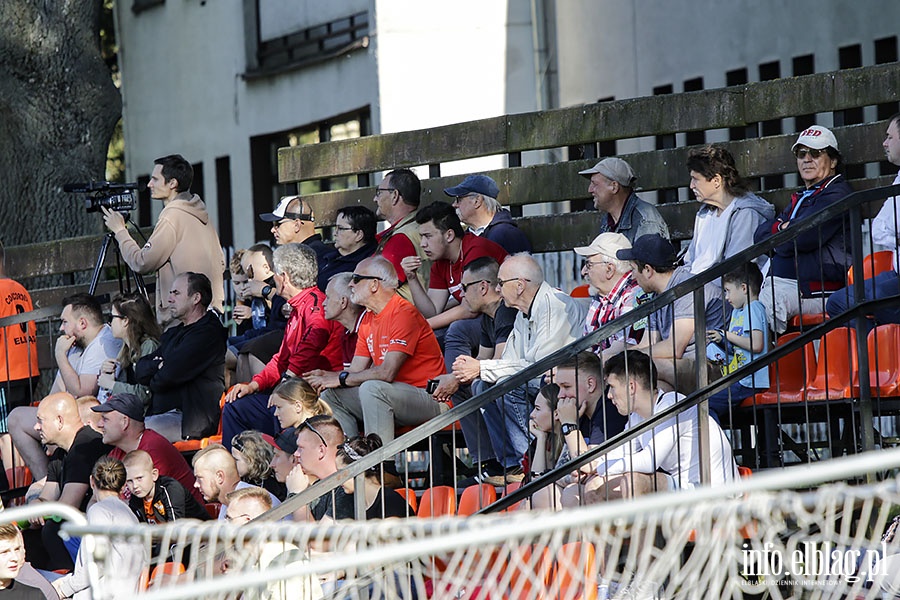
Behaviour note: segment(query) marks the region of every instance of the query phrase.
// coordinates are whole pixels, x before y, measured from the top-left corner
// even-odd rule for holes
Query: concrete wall
[[[217,0],[203,3],[171,1],[136,15],[128,9],[117,12],[124,107],[127,176],[130,181],[150,172],[153,158],[178,151],[192,162],[204,162],[205,202],[217,223],[215,158],[230,156],[236,245],[245,246],[254,242],[252,228],[239,226],[256,218],[251,208],[250,137],[298,127],[376,103],[377,87],[374,54],[371,50],[359,50],[338,59],[277,76],[251,80],[243,79],[246,68],[243,0]],[[344,15],[360,9],[360,2],[352,2]],[[162,206],[154,206],[155,215]]]
[[[265,0],[261,2],[260,31],[263,39],[369,9],[372,28],[369,48],[315,65],[262,79],[245,80],[246,60],[243,0],[219,0],[203,2],[170,1],[136,15],[128,8],[117,10],[124,105],[127,177],[131,180],[150,171],[153,158],[176,151],[204,165],[205,201],[216,220],[215,158],[230,155],[236,245],[253,243],[252,228],[236,225],[256,218],[251,208],[250,138],[306,125],[370,105],[374,133],[415,129],[537,109],[530,2],[462,0],[452,3],[435,3],[412,0],[336,0],[326,3],[315,0]],[[503,157],[446,165],[444,174],[504,166]]]
[[[675,93],[683,91],[683,81],[702,76],[706,89],[726,86],[726,71],[747,66],[749,81],[759,81],[759,64],[779,60],[782,76],[792,76],[792,57],[814,54],[816,73],[838,69],[838,47],[861,43],[864,65],[874,64],[874,40],[897,34],[897,24],[900,19],[900,4],[894,0],[869,0],[851,3],[840,0],[819,0],[813,3],[772,0],[734,0],[727,2],[703,0],[560,0],[556,3],[558,44],[560,100],[562,106],[593,102],[611,96],[617,99],[650,95],[658,85],[673,84]],[[619,144],[622,151],[653,149],[653,140],[646,140],[640,144]]]

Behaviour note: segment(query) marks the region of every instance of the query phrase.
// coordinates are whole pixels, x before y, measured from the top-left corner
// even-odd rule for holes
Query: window
[[[874,41],[875,51],[875,64],[883,64],[897,62],[898,58],[898,50],[897,36],[884,38]],[[900,103],[895,101],[877,105],[876,113],[877,119],[882,120],[887,119],[900,111]],[[880,175],[891,175],[896,173],[897,167],[886,161],[879,162],[879,171]]]
[[[701,145],[706,143],[706,136],[705,131],[692,131],[685,134],[685,143],[690,146],[695,145]],[[684,92],[700,91],[704,89],[703,77],[696,77],[696,78],[685,80],[683,85]]]
[[[232,197],[232,192],[230,166],[230,156],[216,158],[215,163],[217,200],[219,231],[220,241],[223,246],[230,247],[234,245],[233,226]]]
[[[781,77],[779,61],[774,61],[765,63],[759,65],[759,71],[760,81],[767,81],[779,79]],[[766,120],[760,124],[760,134],[763,136],[770,136],[779,135],[783,133],[782,123],[781,119]],[[763,189],[779,189],[784,187],[784,177],[782,174],[763,177],[761,185]]]
[[[792,58],[792,76],[798,76],[809,75],[815,73],[814,59],[814,55],[809,54]],[[815,114],[798,115],[794,119],[794,131],[799,132],[804,130],[810,126],[815,124]]]
[[[862,66],[862,51],[860,43],[839,48],[839,69],[845,69],[857,68]],[[864,114],[863,107],[857,107],[834,112],[834,126],[839,127],[864,122]],[[865,178],[865,165],[846,165],[844,169],[844,174],[847,179]]]
[[[296,183],[284,184],[278,183],[278,170],[277,153],[279,148],[296,146],[359,137],[371,134],[371,126],[369,108],[338,116],[322,122],[310,124],[279,132],[251,138],[251,171],[253,194],[253,205],[255,214],[270,212],[276,205],[281,196],[292,194],[308,194],[323,191],[358,187],[360,183],[356,177],[343,177],[314,181],[307,181]],[[267,239],[270,235],[270,224],[254,219],[255,239]]]
[[[745,126],[729,127],[729,140],[740,140],[753,137],[757,137],[756,127],[753,123]],[[726,86],[730,87],[734,86],[745,85],[748,83],[748,70],[744,67],[726,72]]]
[[[656,148],[658,150],[676,148],[676,137],[674,133],[655,136]],[[657,196],[657,204],[669,203],[678,201],[678,192],[677,188],[658,189]],[[674,90],[672,84],[667,84],[653,88],[653,95],[659,95],[672,94]]]

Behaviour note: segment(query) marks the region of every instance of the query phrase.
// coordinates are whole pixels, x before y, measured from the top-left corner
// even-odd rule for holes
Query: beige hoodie
[[[166,328],[172,320],[167,303],[168,295],[175,277],[185,271],[204,273],[211,280],[213,296],[212,306],[221,311],[224,303],[224,281],[225,259],[216,229],[211,225],[205,204],[198,195],[182,191],[163,208],[153,232],[145,245],[140,247],[127,230],[123,230],[115,235],[124,260],[133,271],[143,274],[157,271],[156,306],[158,321]]]

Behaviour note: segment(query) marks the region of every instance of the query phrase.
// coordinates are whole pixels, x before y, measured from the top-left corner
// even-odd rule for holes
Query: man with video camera
[[[212,282],[213,298],[211,306],[221,312],[224,304],[223,274],[225,269],[225,260],[217,232],[211,223],[205,204],[199,196],[189,192],[193,179],[192,165],[179,154],[157,158],[148,185],[152,199],[163,200],[164,206],[150,239],[141,247],[129,233],[123,215],[106,207],[102,207],[105,225],[115,236],[123,259],[133,271],[143,274],[157,271],[156,294],[157,319],[164,328],[178,324],[172,318],[166,301],[168,293],[177,274],[190,271],[205,274]]]

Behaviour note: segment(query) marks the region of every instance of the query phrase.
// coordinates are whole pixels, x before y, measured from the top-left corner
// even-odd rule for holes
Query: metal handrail
[[[386,444],[380,449],[341,469],[259,517],[263,520],[280,519],[297,509],[312,502],[353,478],[364,476],[364,472],[481,408],[492,401],[554,367],[563,361],[649,316],[678,298],[695,291],[712,281],[808,231],[815,229],[830,220],[848,213],[861,220],[861,206],[900,194],[900,184],[855,192],[838,202],[765,240],[746,249],[660,294],[650,301],[609,322],[590,334],[547,356],[521,371]],[[712,390],[701,390],[646,422],[651,427],[660,420],[697,404],[724,385],[724,380],[718,380]],[[856,273],[863,273],[862,256],[861,227],[855,229],[851,224],[852,265]],[[525,496],[519,492],[531,487],[531,483],[490,506],[508,506]],[[854,282],[855,296],[860,300],[863,296],[863,277],[857,277]],[[762,362],[754,363],[755,368],[737,372],[746,375],[760,368]],[[697,352],[698,364],[701,368],[705,362],[705,353]],[[623,442],[631,438],[619,434],[609,441]],[[536,481],[547,482],[556,469]],[[608,451],[613,445],[606,443],[599,447]],[[860,383],[868,390],[868,378]],[[775,359],[766,354],[766,364]],[[772,356],[784,356],[780,352]]]
[[[871,314],[872,310],[896,304],[900,299],[900,295],[864,302],[814,327],[809,328],[794,339],[767,352],[762,356],[729,373],[708,386],[696,391],[637,425],[622,432],[560,466],[548,471],[541,476],[480,510],[475,514],[484,514],[502,510],[520,501],[584,465],[606,454],[611,450],[630,441],[672,417],[696,406],[713,394],[723,390],[732,384],[774,363],[815,340],[820,339],[831,330],[841,327],[850,319],[859,319]],[[863,378],[859,377],[862,385]]]

